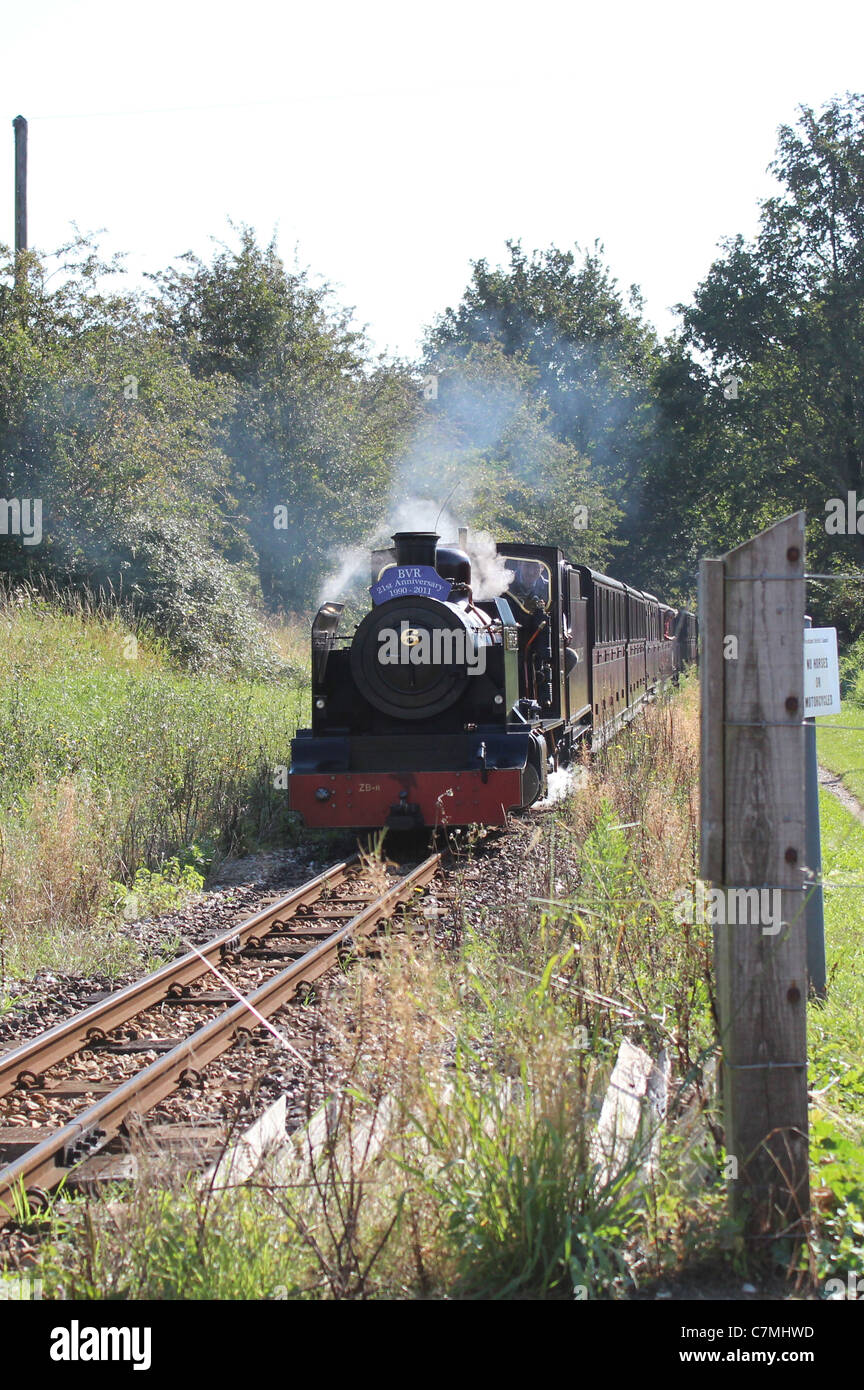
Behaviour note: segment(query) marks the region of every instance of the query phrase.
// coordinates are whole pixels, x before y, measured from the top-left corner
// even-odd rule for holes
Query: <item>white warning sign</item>
[[[836,628],[805,628],[804,639],[804,713],[806,717],[838,713],[841,709],[837,639]]]

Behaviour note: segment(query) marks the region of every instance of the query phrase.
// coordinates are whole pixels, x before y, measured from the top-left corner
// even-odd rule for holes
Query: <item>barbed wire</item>
[[[789,583],[802,582],[825,582],[829,581],[844,582],[852,581],[859,582],[864,581],[864,572],[838,572],[826,574],[813,572],[796,575],[780,574],[734,575],[724,574],[724,582],[730,583],[745,582],[759,583],[772,581]]]

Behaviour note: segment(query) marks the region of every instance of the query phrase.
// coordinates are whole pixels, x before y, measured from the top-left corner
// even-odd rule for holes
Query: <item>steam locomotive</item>
[[[583,565],[570,563],[555,546],[509,543],[496,546],[510,579],[500,597],[475,601],[466,532],[460,529],[459,544],[441,544],[437,533],[416,531],[395,533],[393,549],[372,552],[372,608],[349,637],[338,634],[343,604],[325,603],[312,627],[312,725],[291,741],[290,805],[310,827],[413,829],[423,827],[505,824],[509,815],[546,796],[549,770],[572,760],[583,739],[600,745],[614,735],[642,705],[698,655],[696,617]]]

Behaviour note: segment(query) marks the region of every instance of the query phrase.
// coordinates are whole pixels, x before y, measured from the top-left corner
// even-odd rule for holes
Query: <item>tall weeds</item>
[[[94,928],[114,901],[113,882],[132,880],[139,869],[157,870],[171,856],[208,860],[288,832],[285,792],[276,786],[275,769],[289,762],[290,741],[303,709],[304,694],[297,682],[267,683],[184,673],[171,665],[143,628],[130,628],[130,614],[109,596],[68,595],[52,603],[19,587],[0,593],[0,818],[6,847],[0,878],[0,904],[9,970],[25,975],[37,966],[62,960],[74,967],[99,956],[80,939],[81,953],[69,946]]]

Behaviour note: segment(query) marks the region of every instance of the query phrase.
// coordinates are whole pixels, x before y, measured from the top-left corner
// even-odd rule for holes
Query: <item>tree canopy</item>
[[[761,204],[758,233],[727,238],[666,342],[658,341],[636,289],[621,291],[600,247],[527,251],[511,240],[503,266],[475,261],[460,301],[441,312],[416,363],[376,358],[350,312],[310,271],[287,267],[275,248],[241,225],[206,260],[189,255],[153,278],[147,295],[125,289],[120,264],[102,265],[96,247],[81,236],[54,258],[27,253],[16,276],[7,250],[0,272],[0,568],[14,577],[107,587],[136,601],[187,661],[260,659],[262,615],[268,610],[309,611],[328,575],[353,548],[384,540],[399,519],[438,511],[452,492],[452,517],[496,535],[557,543],[569,554],[669,598],[692,602],[698,557],[725,550],[790,510],[807,507],[812,567],[834,572],[859,567],[863,553],[864,477],[864,97],[848,94],[781,127],[772,171],[777,190]],[[851,636],[864,631],[864,585],[814,594],[814,615],[837,620]],[[43,500],[42,543],[27,545],[10,531],[11,504],[28,497]],[[853,526],[840,525],[838,508],[852,496]],[[420,382],[433,374],[438,397],[424,400]]]

